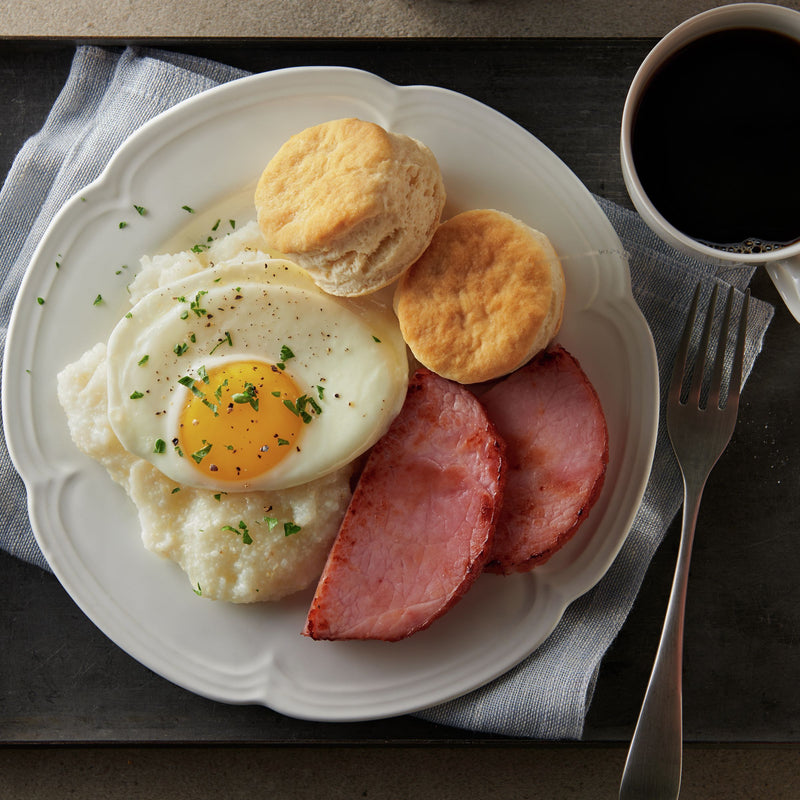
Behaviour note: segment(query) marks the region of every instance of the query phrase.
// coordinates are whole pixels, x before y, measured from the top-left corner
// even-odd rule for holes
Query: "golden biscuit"
[[[423,255],[401,278],[395,296],[395,308],[404,338],[417,359],[434,372],[461,383],[475,383],[490,380],[512,372],[530,359],[554,338],[561,324],[565,291],[564,276],[558,256],[546,236],[504,213],[493,210],[471,210],[458,215],[441,225]]]
[[[313,126],[291,137],[265,167],[255,193],[258,223],[269,246],[304,267],[321,288],[334,295],[355,296],[372,292],[395,280],[425,250],[438,224],[446,197],[440,169],[430,149],[408,136],[388,132],[376,124],[355,119],[340,119]]]

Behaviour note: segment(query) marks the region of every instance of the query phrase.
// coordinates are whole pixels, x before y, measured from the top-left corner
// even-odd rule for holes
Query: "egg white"
[[[330,473],[362,454],[381,437],[402,406],[409,376],[406,349],[393,313],[377,300],[350,301],[329,296],[316,287],[304,271],[287,260],[261,258],[226,262],[149,291],[116,326],[108,341],[108,404],[110,425],[125,449],[155,465],[162,473],[181,485],[232,492],[280,489],[297,486]],[[301,392],[316,398],[322,410],[303,429],[295,449],[270,471],[247,482],[220,481],[200,472],[189,459],[172,446],[190,390],[179,383],[179,379],[228,361],[279,362],[284,345],[295,355],[284,366]],[[167,445],[157,452],[159,440]]]

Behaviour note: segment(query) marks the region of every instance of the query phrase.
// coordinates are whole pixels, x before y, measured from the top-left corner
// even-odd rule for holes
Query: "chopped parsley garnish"
[[[246,382],[243,391],[232,395],[232,399],[234,403],[241,404],[249,403],[254,410],[258,411],[258,401],[256,389],[252,383]]]
[[[191,456],[194,461],[199,464],[212,449],[212,444],[206,443],[205,446],[192,453]]]
[[[218,342],[210,352],[209,354],[213,354],[219,346],[227,341],[228,345],[232,347],[232,340],[230,332],[226,331],[225,334],[225,338],[218,341]]]
[[[294,404],[290,399],[284,399],[283,403],[294,415],[300,417],[305,424],[309,424],[313,418],[312,414],[306,409],[310,408],[317,416],[321,413],[322,409],[313,397],[306,395],[299,396]]]
[[[146,354],[138,361],[138,365],[141,366],[145,365],[148,361],[150,356]]]
[[[247,545],[252,544],[253,540],[249,533],[248,527],[244,521],[240,520],[238,524],[238,529],[228,525],[223,526],[221,530],[229,531],[241,536],[243,544]]]
[[[195,213],[194,209],[188,205],[183,205],[181,208],[189,213]]]
[[[205,398],[205,394],[199,388],[195,386],[195,380],[189,376],[184,376],[177,380],[182,385],[190,389],[194,395],[200,398]]]
[[[265,516],[262,521],[267,524],[269,531],[273,530],[278,524],[278,519],[274,517]]]
[[[200,366],[197,371],[199,376],[203,382],[203,383],[208,384],[210,380],[205,366]]]
[[[43,305],[45,304],[45,300],[44,298],[40,296],[41,297],[37,297],[37,302],[39,305]]]
[[[375,343],[381,343],[381,341],[377,336],[373,335],[372,337]]]
[[[200,290],[196,295],[195,299],[190,303],[190,309],[199,317],[207,315],[207,310],[200,305],[200,299],[209,292],[206,290]]]
[[[201,596],[202,596],[202,590],[201,586],[198,581],[197,586],[197,588],[193,590],[196,595]]]
[[[215,232],[218,228],[221,222],[221,219],[218,219],[212,227],[211,230]]]
[[[141,392],[139,391],[135,391],[130,394],[130,399],[139,399],[143,397],[145,395]]]
[[[154,445],[153,452],[157,454],[162,454],[166,452],[166,442],[160,438],[155,441]]]
[[[287,537],[297,533],[301,530],[301,526],[297,525],[292,522],[285,522],[284,525],[284,535]]]
[[[182,487],[176,487],[171,490],[171,494],[174,494],[179,492],[181,488]]]
[[[182,355],[186,353],[188,349],[188,343],[182,343],[174,345],[173,352],[178,356]]]
[[[93,303],[94,306],[98,306],[98,305],[102,304],[103,300],[102,295],[98,294],[94,300]]]
[[[278,446],[286,446],[290,444],[290,442],[289,441],[282,438],[278,438]]]
[[[146,216],[147,212],[146,208],[142,206],[134,204],[134,206],[133,206],[137,213],[141,216]]]
[[[191,247],[191,251],[195,253],[199,253],[203,252],[208,249],[208,244],[197,243]]]
[[[120,221],[118,225],[119,229],[123,229],[127,227],[128,225],[129,224],[125,221]]]
[[[295,356],[291,349],[287,345],[282,345],[280,353],[280,361],[275,365],[280,369],[284,371],[286,367],[285,362],[295,357]]]
[[[317,389],[318,395],[320,400],[324,399],[324,392],[325,390],[323,386],[317,385],[315,388]]]

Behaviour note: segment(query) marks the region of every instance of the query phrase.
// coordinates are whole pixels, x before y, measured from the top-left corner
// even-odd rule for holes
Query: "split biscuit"
[[[482,382],[506,375],[523,365],[552,341],[560,328],[564,308],[565,284],[560,261],[548,237],[503,212],[481,209],[461,213],[439,226],[429,246],[417,262],[404,274],[397,287],[394,302],[403,337],[418,361],[441,376],[466,384]]]
[[[409,136],[386,131],[377,124],[350,118],[330,121],[307,129],[291,137],[268,163],[260,178],[255,194],[258,223],[269,247],[301,265],[322,289],[333,295],[356,296],[374,292],[398,278],[427,247],[439,223],[446,198],[440,167],[430,149]]]

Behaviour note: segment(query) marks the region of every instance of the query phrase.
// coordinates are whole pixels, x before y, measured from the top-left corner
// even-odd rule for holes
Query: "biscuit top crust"
[[[294,135],[285,142],[263,171],[255,196],[259,225],[268,237],[269,243],[285,254],[317,250],[381,211],[382,167],[393,158],[393,142],[388,132],[376,124],[355,119],[340,119],[314,126]]]
[[[475,383],[493,379],[511,372],[526,362],[551,341],[560,327],[564,298],[564,278],[559,259],[547,237],[502,212],[482,209],[463,212],[440,225],[428,248],[401,279],[395,297],[395,306],[404,338],[418,360],[434,372],[461,383]]]

